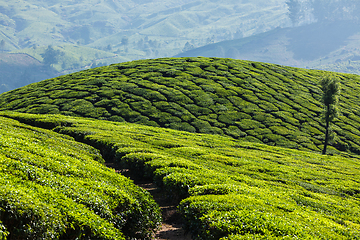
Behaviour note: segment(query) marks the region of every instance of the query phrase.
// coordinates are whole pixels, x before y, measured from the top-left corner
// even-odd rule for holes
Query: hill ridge
[[[164,58],[149,60],[141,60],[111,65],[62,76],[26,86],[0,95],[0,110],[8,110],[32,113],[52,113],[128,122],[171,128],[184,131],[225,135],[250,141],[311,151],[321,151],[324,128],[321,118],[322,106],[320,101],[321,91],[318,84],[321,77],[328,72],[295,68],[265,63],[229,59],[200,57],[198,58]],[[360,153],[360,101],[356,93],[359,88],[359,76],[346,74],[332,73],[339,78],[342,88],[339,106],[342,114],[335,122],[334,129],[338,136],[330,151],[349,151],[353,153]]]

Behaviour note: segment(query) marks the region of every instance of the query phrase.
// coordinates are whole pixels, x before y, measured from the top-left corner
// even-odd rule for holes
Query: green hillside
[[[55,141],[54,137],[60,135],[25,125],[41,126],[72,137],[102,150],[102,154],[108,159],[112,159],[140,176],[150,179],[167,192],[170,198],[179,200],[179,211],[185,219],[186,225],[195,239],[360,239],[360,185],[359,181],[360,167],[359,157],[349,156],[332,156],[241,141],[228,137],[204,134],[197,134],[134,124],[68,117],[57,115],[34,115],[19,113],[1,112],[1,130],[7,139],[13,134],[18,134],[13,138],[26,138],[22,134],[27,131],[38,136],[46,133],[44,141],[29,138],[21,145],[22,141],[2,142],[2,145],[10,145],[15,149],[27,149],[37,154],[42,148],[33,148],[35,144],[44,145],[46,141]],[[28,158],[24,158],[25,151],[16,150],[16,154],[9,153],[2,168],[1,176],[11,176],[9,182],[15,185],[24,184],[22,190],[32,193],[35,184],[47,186],[45,171],[51,168],[43,166],[43,170],[22,172],[20,166],[28,162]],[[87,159],[83,159],[81,163],[86,166],[89,161],[91,169],[99,169],[97,176],[104,174],[109,177],[105,182],[126,181],[120,177]],[[55,170],[57,165],[66,166],[81,177],[90,176],[95,173],[83,173],[78,169],[65,164],[61,160],[50,162]],[[67,152],[65,147],[53,144],[53,151]],[[16,204],[11,202],[7,205],[2,201],[2,209],[12,209]],[[46,161],[30,164],[31,169],[45,165]],[[61,137],[75,148],[83,145],[75,144],[66,138]],[[2,213],[0,226],[8,227]],[[52,199],[55,206],[60,200],[58,195]],[[87,153],[77,152],[77,158],[85,157]],[[89,187],[97,190],[97,184],[89,183]],[[3,117],[17,119],[24,124],[7,119]],[[2,189],[11,189],[10,186],[2,184]],[[38,205],[28,205],[36,210]],[[68,169],[60,168],[65,174]],[[20,195],[27,200],[28,195]],[[45,202],[49,197],[38,201]],[[32,199],[37,202],[38,196]],[[142,214],[147,217],[148,211]],[[15,168],[20,171],[10,171]],[[36,194],[41,194],[39,189]]]
[[[160,222],[160,211],[150,194],[135,185],[128,179],[104,166],[104,160],[97,150],[87,145],[76,142],[73,138],[50,131],[29,126],[0,116],[0,239],[107,239],[111,240],[136,238],[141,239],[150,239]]]
[[[322,147],[324,135],[324,125],[320,118],[323,108],[320,101],[321,95],[319,80],[326,72],[293,68],[270,64],[229,59],[207,58],[167,58],[161,59],[135,61],[107,66],[71,74],[29,85],[0,95],[0,110],[10,110],[19,112],[60,114],[128,122],[169,128],[191,132],[225,135],[249,141],[303,150],[319,152]],[[360,101],[358,97],[360,77],[355,75],[335,74],[339,79],[342,90],[339,105],[341,115],[334,123],[333,127],[337,136],[329,152],[344,151],[360,154]]]

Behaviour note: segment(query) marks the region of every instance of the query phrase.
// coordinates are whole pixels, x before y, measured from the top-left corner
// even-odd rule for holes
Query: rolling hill
[[[321,95],[319,80],[328,72],[308,70],[263,63],[229,59],[209,58],[163,58],[165,59],[141,60],[92,69],[39,82],[0,95],[0,110],[10,110],[20,112],[61,114],[135,123],[159,127],[163,127],[192,132],[226,135],[255,142],[304,150],[319,152],[322,147],[324,135],[324,125],[321,119],[323,107],[320,101]],[[337,137],[331,148],[331,152],[344,151],[360,154],[360,101],[358,97],[359,83],[359,76],[355,75],[333,73],[340,80],[342,91],[339,104],[341,116],[336,119],[333,127]]]
[[[199,56],[208,57],[223,57],[272,63],[296,67],[317,69],[349,73],[359,74],[360,58],[360,46],[359,44],[360,30],[358,22],[354,21],[332,21],[318,22],[302,26],[290,28],[279,28],[263,33],[240,39],[219,42],[194,49],[179,54],[174,57],[195,57]]]

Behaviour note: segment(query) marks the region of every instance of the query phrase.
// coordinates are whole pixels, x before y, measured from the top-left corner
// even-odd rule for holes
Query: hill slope
[[[144,124],[194,132],[224,135],[267,144],[316,151],[321,151],[324,129],[321,119],[322,106],[320,102],[321,92],[318,85],[319,79],[325,72],[292,68],[269,64],[227,59],[205,58],[180,58],[178,59],[161,59],[137,61],[113,65],[80,72],[32,84],[0,95],[0,110],[12,110],[20,112],[61,114]],[[336,149],[360,153],[360,101],[358,97],[360,77],[355,75],[337,74],[341,84],[342,92],[339,105],[342,115],[336,120],[334,129],[339,137],[333,145]]]
[[[176,55],[176,57],[195,57],[199,56],[208,57],[225,57],[239,59],[273,63],[305,68],[312,68],[333,71],[359,74],[360,58],[360,47],[359,43],[360,33],[360,28],[358,22],[352,21],[336,21],[332,22],[318,22],[303,26],[292,28],[279,28],[252,36],[240,39],[225,41],[190,50]]]
[[[79,141],[85,142],[102,150],[103,155],[118,162],[140,176],[152,179],[169,194],[169,199],[182,200],[179,205],[179,210],[185,219],[188,227],[195,239],[311,239],[358,239],[360,235],[360,190],[359,175],[360,163],[358,157],[325,156],[320,154],[241,141],[228,137],[182,132],[174,130],[127,123],[118,123],[106,121],[68,117],[57,115],[37,115],[18,113],[0,112],[2,116],[17,119],[24,123],[45,127],[73,137]]]

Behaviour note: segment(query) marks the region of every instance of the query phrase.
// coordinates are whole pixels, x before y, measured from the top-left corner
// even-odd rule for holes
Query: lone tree
[[[323,92],[322,99],[322,101],[324,105],[324,114],[323,119],[325,122],[325,136],[324,147],[322,153],[322,154],[326,154],[327,145],[328,145],[330,138],[331,129],[330,128],[330,124],[338,115],[337,102],[338,104],[338,97],[340,94],[340,86],[336,77],[332,75],[326,75],[321,81],[321,88]]]

